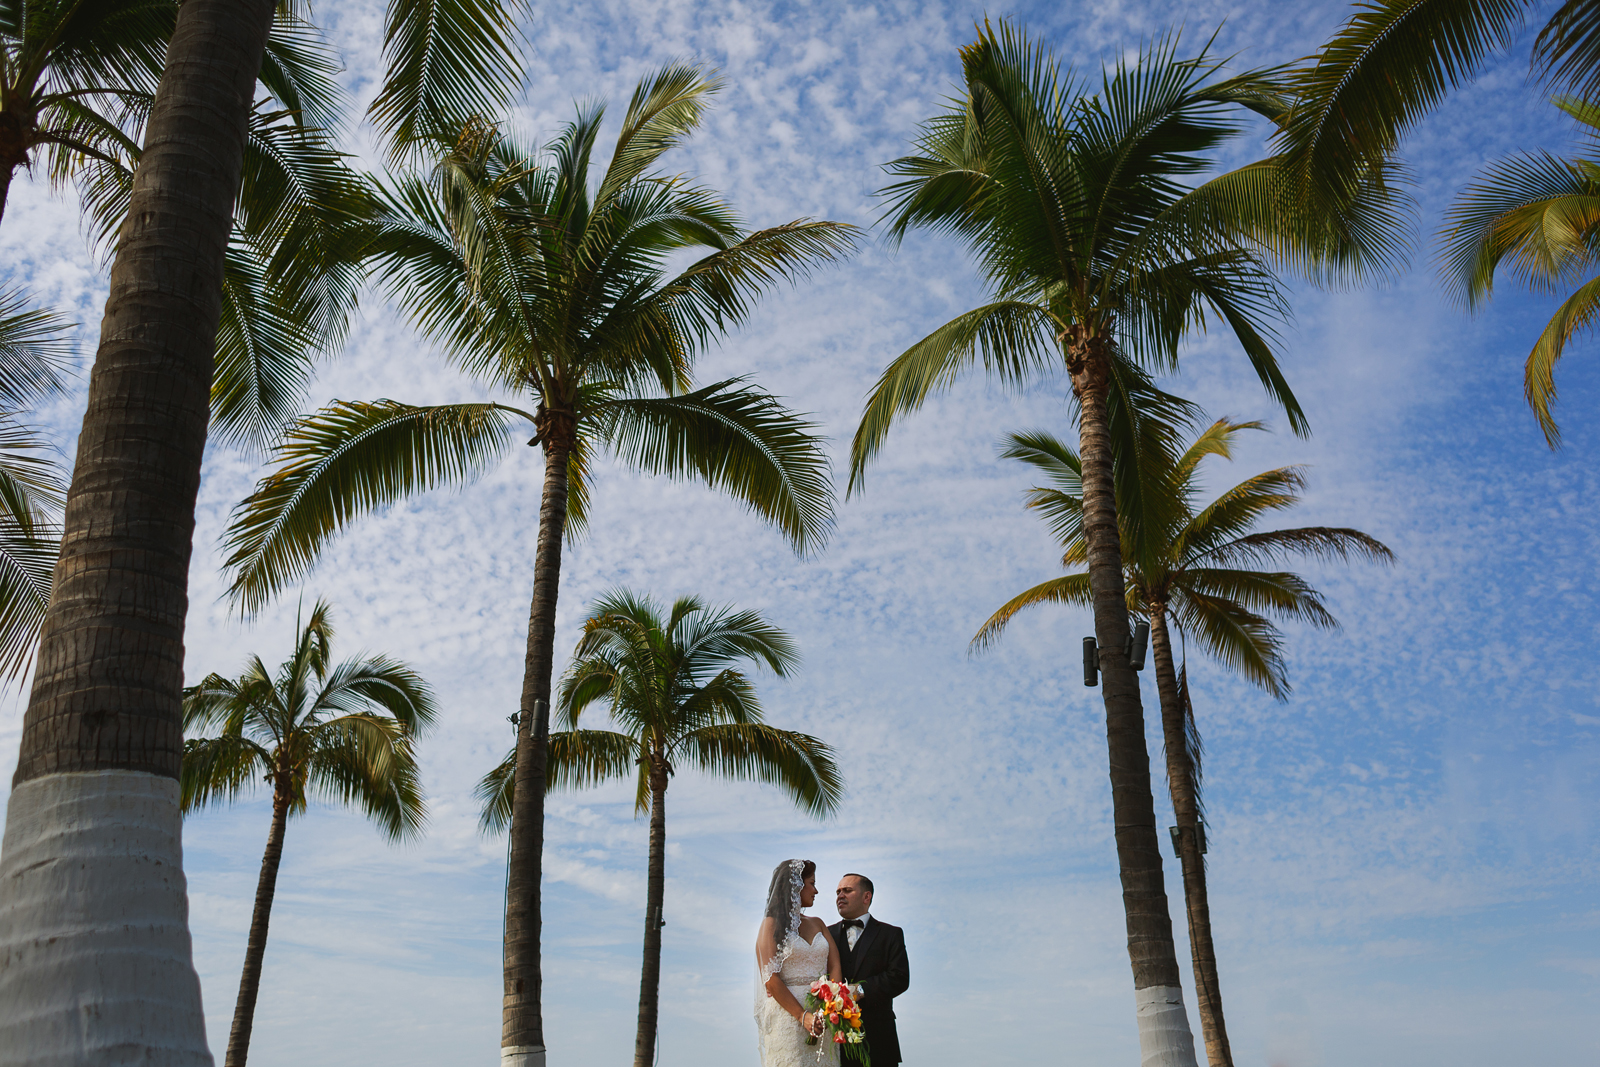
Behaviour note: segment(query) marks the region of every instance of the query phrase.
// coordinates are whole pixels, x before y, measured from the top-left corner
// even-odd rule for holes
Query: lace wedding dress
[[[811,1046],[805,1043],[806,1034],[798,1022],[769,995],[762,995],[756,1010],[762,1067],[839,1067],[838,1045],[825,1040]],[[819,930],[809,944],[797,934],[790,934],[783,948],[781,974],[783,982],[802,1006],[811,983],[828,972],[829,944],[824,931]]]

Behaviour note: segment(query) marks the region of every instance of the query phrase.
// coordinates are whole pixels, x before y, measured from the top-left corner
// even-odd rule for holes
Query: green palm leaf
[[[373,403],[338,402],[290,426],[276,456],[285,465],[259,482],[255,493],[235,507],[223,546],[229,554],[223,566],[233,574],[229,594],[247,614],[258,610],[268,598],[311,568],[322,545],[356,516],[442,484],[466,482],[478,476],[507,451],[511,416],[532,417],[497,403],[415,407],[385,400]]]
[[[964,313],[922,339],[891,362],[872,389],[851,447],[851,472],[847,492],[854,492],[864,478],[865,467],[882,447],[895,416],[919,410],[931,394],[948,389],[961,373],[980,361],[986,372],[1008,383],[1022,384],[1054,367],[1055,357],[1050,336],[1062,325],[1037,304],[1015,301],[998,301]]]
[[[1017,595],[1000,607],[983,625],[969,643],[969,651],[982,651],[995,644],[1008,624],[1018,613],[1026,608],[1048,603],[1072,604],[1082,607],[1092,607],[1093,600],[1088,573],[1062,576],[1039,584]]]
[[[758,782],[780,786],[793,801],[808,813],[822,817],[837,812],[845,791],[831,748],[812,736],[759,723],[729,723],[704,727],[684,735],[674,748],[681,760],[723,778]]]
[[[1357,11],[1309,63],[1289,80],[1297,101],[1279,136],[1284,174],[1296,204],[1344,204],[1385,169],[1401,138],[1452,89],[1471,77],[1489,54],[1508,45],[1522,22],[1528,0],[1377,0],[1357,5]]]
[[[385,11],[384,50],[388,65],[383,87],[370,106],[368,114],[387,139],[391,156],[397,159],[416,150],[443,131],[457,129],[468,117],[497,114],[509,103],[522,78],[522,55],[514,20],[526,10],[521,0],[391,0]]]
[[[743,379],[729,379],[680,396],[618,399],[606,404],[597,411],[595,436],[626,462],[644,471],[678,478],[693,477],[738,499],[786,535],[798,552],[819,549],[832,523],[832,487],[829,464],[813,425],[792,414],[770,395],[741,386]]]

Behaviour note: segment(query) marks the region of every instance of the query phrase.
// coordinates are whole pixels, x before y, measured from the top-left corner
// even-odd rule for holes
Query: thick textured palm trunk
[[[651,775],[651,807],[647,885],[647,903],[634,1067],[650,1067],[654,1060],[658,1023],[662,915],[664,896],[665,819],[664,806],[667,778],[664,762],[654,757]]]
[[[1179,833],[1179,847],[1198,1009],[1209,1067],[1232,1067],[1231,1052],[1227,1036],[1211,932],[1204,863],[1199,844],[1196,784],[1186,742],[1186,716],[1180,695],[1176,666],[1163,606],[1157,605],[1151,613],[1152,652],[1160,697],[1169,787]]]
[[[284,786],[275,790],[272,821],[261,867],[239,990],[225,1060],[225,1067],[245,1067],[253,1025],[253,1015],[258,995],[277,876],[280,866],[290,798]]]
[[[247,118],[276,0],[187,0],[180,8],[117,250],[66,510],[63,541],[23,730],[0,875],[0,1064],[210,1064],[187,924],[179,807],[183,638],[195,503],[208,423],[208,403],[226,249],[240,179]]]
[[[1073,388],[1081,406],[1080,432],[1085,530],[1106,723],[1116,845],[1122,884],[1129,954],[1133,973],[1142,1067],[1195,1067],[1193,1041],[1182,1002],[1180,977],[1164,885],[1138,679],[1127,658],[1130,635],[1116,509],[1107,404],[1110,369],[1105,340],[1076,327],[1065,336]]]
[[[545,465],[524,680],[519,719],[516,772],[511,823],[504,952],[504,982],[502,1024],[502,1067],[544,1067],[545,1047],[542,1027],[541,914],[542,860],[551,685],[556,612],[568,491],[568,461],[573,443],[573,423],[570,416],[546,415],[538,428],[545,448]]]
[[[15,114],[0,109],[0,220],[3,220],[9,189],[17,169],[28,164],[27,136],[22,123]]]

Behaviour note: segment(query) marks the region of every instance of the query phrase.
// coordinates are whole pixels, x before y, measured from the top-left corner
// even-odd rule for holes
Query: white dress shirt
[[[863,924],[859,927],[852,926],[846,930],[846,937],[849,949],[853,951],[860,937],[864,933],[867,923],[871,921],[870,913],[864,913],[856,918]]]

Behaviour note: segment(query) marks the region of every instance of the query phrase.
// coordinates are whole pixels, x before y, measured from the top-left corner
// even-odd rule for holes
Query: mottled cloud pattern
[[[1220,415],[1272,421],[1211,484],[1289,462],[1310,465],[1307,504],[1285,522],[1359,526],[1396,550],[1393,569],[1308,567],[1344,628],[1288,634],[1294,695],[1277,704],[1196,655],[1189,660],[1207,752],[1211,896],[1229,1027],[1240,1064],[1494,1067],[1509,1062],[1592,1062],[1600,1051],[1587,1020],[1600,993],[1600,736],[1595,509],[1600,377],[1587,344],[1560,371],[1565,450],[1548,452],[1520,398],[1520,362],[1552,302],[1511,291],[1470,319],[1435,281],[1432,234],[1448,198],[1486,160],[1520,148],[1568,149],[1570,132],[1527,81],[1520,51],[1450,101],[1407,146],[1421,222],[1412,269],[1381,291],[1297,291],[1282,354],[1315,436],[1291,437],[1225,338],[1197,335],[1170,386]],[[1098,693],[1083,688],[1074,662],[1086,615],[1042,610],[1017,621],[998,650],[973,658],[966,641],[993,608],[1057,568],[1048,532],[1019,507],[1029,477],[995,458],[995,439],[1014,428],[1071,432],[1062,380],[1016,395],[971,378],[897,429],[821,555],[801,561],[743,509],[704,490],[601,467],[589,535],[568,554],[557,651],[570,650],[585,604],[614,585],[757,608],[798,638],[806,667],[793,681],[760,681],[772,721],[835,743],[852,792],[839,819],[809,823],[768,790],[678,774],[670,792],[661,1064],[755,1064],[752,941],[768,871],[789,855],[816,859],[824,882],[858,869],[878,882],[877,914],[906,928],[913,983],[898,1007],[907,1062],[923,1065],[1131,1062],[1136,1053]],[[478,484],[397,505],[338,539],[303,591],[334,602],[342,652],[385,651],[415,664],[443,694],[442,726],[426,747],[432,826],[422,843],[394,849],[352,814],[316,809],[289,829],[251,1054],[258,1067],[489,1062],[497,1054],[504,841],[477,836],[471,787],[511,744],[531,581],[540,459],[522,449]],[[755,225],[809,216],[872,224],[885,163],[955,88],[957,56],[982,8],[942,3],[673,2],[541,4],[529,19],[528,87],[510,124],[530,140],[551,134],[582,98],[609,98],[617,116],[638,76],[671,58],[698,57],[719,68],[727,86],[705,129],[670,164],[728,193]],[[753,323],[702,359],[701,381],[747,373],[825,425],[839,474],[864,393],[890,357],[980,296],[971,262],[950,242],[917,235],[896,250],[875,242],[846,265],[768,299]],[[644,895],[645,828],[624,787],[552,796],[546,858],[545,989],[552,1064],[622,1062],[631,1049]],[[1348,10],[1343,4],[1109,2],[1011,8],[1083,75],[1177,25],[1238,67],[1286,62],[1310,52]],[[265,797],[191,818],[186,836],[193,928],[215,1050],[224,1047],[267,820]],[[295,597],[242,624],[223,601],[218,537],[261,460],[218,447],[208,456],[196,535],[187,662],[189,677],[288,654]],[[69,202],[26,180],[15,185],[0,237],[1,272],[77,317],[86,375],[106,286]],[[436,402],[484,395],[373,300],[342,357],[323,366],[311,397]],[[382,8],[371,2],[321,6],[359,99],[375,92]],[[82,391],[39,415],[71,455]],[[22,706],[14,696],[0,713],[0,764],[14,764]],[[358,129],[351,149],[377,158]]]

